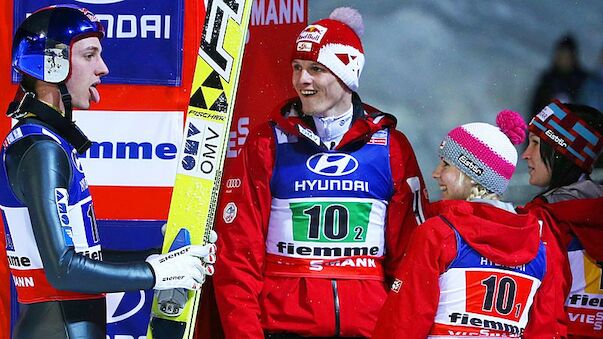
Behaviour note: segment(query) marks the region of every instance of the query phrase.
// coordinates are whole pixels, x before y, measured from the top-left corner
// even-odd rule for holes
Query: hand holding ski
[[[214,271],[213,263],[215,263],[216,257],[216,246],[212,243],[204,246],[189,245],[161,255],[155,255],[148,257],[146,261],[151,267],[155,276],[155,284],[153,288],[156,290],[163,290],[177,288],[185,288],[191,290],[200,290],[204,281],[206,275],[212,275]]]

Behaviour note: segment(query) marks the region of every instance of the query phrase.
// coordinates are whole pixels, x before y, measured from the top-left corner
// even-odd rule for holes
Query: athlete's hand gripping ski
[[[155,276],[155,284],[153,288],[156,290],[164,290],[178,288],[183,288],[191,290],[200,290],[205,280],[206,275],[212,275],[214,272],[213,264],[216,260],[216,248],[215,241],[218,239],[216,234],[213,230],[209,240],[211,242],[205,246],[190,245],[177,249],[165,254],[149,256],[146,260],[151,267]]]

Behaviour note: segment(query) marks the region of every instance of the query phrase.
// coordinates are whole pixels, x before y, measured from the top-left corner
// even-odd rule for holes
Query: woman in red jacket
[[[535,301],[542,298],[543,293],[553,294],[549,287],[551,278],[550,261],[552,254],[540,238],[541,225],[533,214],[517,214],[512,205],[498,200],[505,191],[516,166],[517,153],[513,145],[521,143],[525,137],[525,124],[517,113],[503,110],[497,117],[497,127],[484,123],[470,123],[452,129],[441,143],[439,152],[441,160],[433,175],[442,190],[442,202],[435,204],[438,213],[420,226],[411,238],[407,252],[398,270],[389,295],[376,326],[373,338],[441,338],[479,336],[520,337],[535,318],[547,318],[554,324],[554,317],[548,309]],[[542,326],[537,337],[552,338],[556,336],[553,326]]]
[[[567,324],[567,332],[571,338],[582,338],[603,337],[603,289],[601,263],[603,259],[603,212],[603,186],[591,180],[590,175],[603,147],[603,114],[591,107],[571,104],[563,104],[555,100],[542,110],[529,124],[529,144],[522,156],[527,162],[530,176],[529,183],[546,189],[525,206],[536,213],[541,213],[543,218],[554,219],[553,228],[545,230],[543,238],[558,245],[563,252],[558,265],[563,271],[556,280],[565,302],[566,312],[562,312],[559,322],[562,326]]]

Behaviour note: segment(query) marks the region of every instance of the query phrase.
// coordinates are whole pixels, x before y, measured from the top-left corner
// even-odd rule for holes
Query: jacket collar
[[[363,145],[367,143],[375,132],[387,128],[395,128],[396,124],[396,119],[393,115],[382,112],[371,106],[363,103],[357,93],[354,92],[352,97],[353,111],[353,115],[351,127],[344,135],[336,149],[338,150],[360,144]],[[306,140],[320,148],[328,149],[316,134],[316,129],[312,117],[304,114],[301,110],[301,103],[300,98],[296,97],[287,100],[273,113],[270,122],[286,133]]]

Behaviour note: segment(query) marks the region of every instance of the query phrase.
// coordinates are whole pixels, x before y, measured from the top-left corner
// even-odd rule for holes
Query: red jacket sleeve
[[[240,156],[230,164],[231,174],[222,181],[227,184],[229,179],[234,183],[240,183],[239,187],[225,187],[220,202],[221,209],[216,222],[216,228],[218,235],[218,258],[214,280],[215,296],[226,338],[265,338],[260,321],[261,311],[258,299],[263,286],[263,270],[265,251],[265,238],[269,218],[271,201],[269,184],[274,160],[274,147],[271,128],[266,124],[257,132],[249,136]]]
[[[553,232],[554,222],[547,213],[542,210],[536,210],[532,212],[536,214],[539,220],[543,222],[542,235],[542,240],[545,244],[546,248],[546,271],[544,279],[535,296],[533,304],[530,310],[528,323],[524,332],[524,337],[529,339],[536,338],[567,338],[567,316],[564,308],[565,298],[569,290],[569,285],[568,276],[571,281],[571,274],[565,252],[560,246]]]
[[[437,217],[428,220],[415,231],[410,239],[410,244],[397,272],[395,281],[379,316],[373,337],[374,339],[401,338],[426,338],[433,323],[438,308],[440,291],[439,278],[456,255],[456,239],[453,231]]]
[[[603,208],[603,196],[602,198],[582,199],[570,200],[544,205],[543,207],[551,216],[557,225],[558,232],[567,232],[565,240],[568,244],[574,236],[578,238],[580,242],[590,257],[598,261],[603,260],[603,230],[603,219],[601,216]]]
[[[392,277],[398,266],[408,245],[410,236],[419,223],[423,222],[425,217],[423,209],[428,203],[425,186],[414,152],[407,138],[400,131],[392,130],[390,141],[390,162],[394,184],[394,193],[389,202],[386,220],[387,224],[386,233],[386,251],[385,272],[387,277]]]

